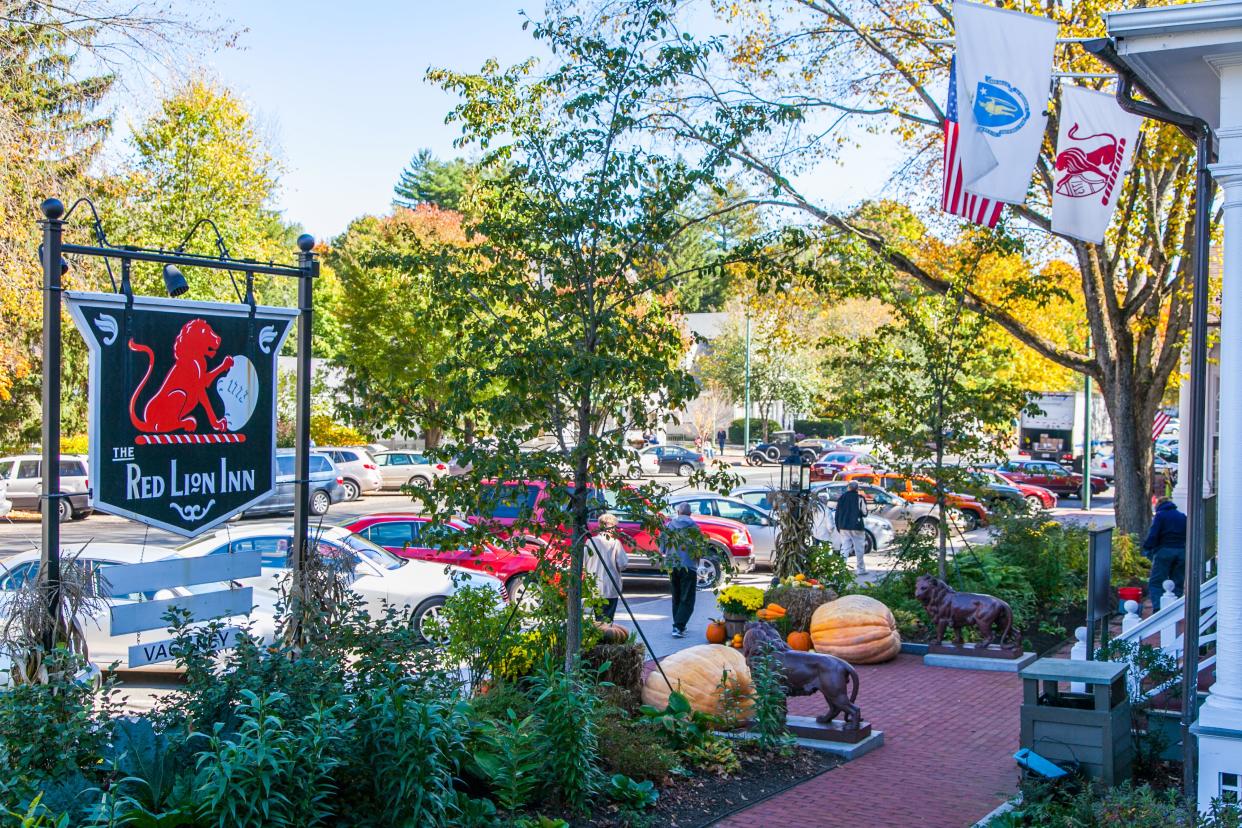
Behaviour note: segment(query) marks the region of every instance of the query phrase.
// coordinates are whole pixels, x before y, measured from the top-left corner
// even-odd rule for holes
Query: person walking
[[[719,455],[723,458],[727,437],[727,431],[721,427],[716,433],[716,441],[719,447]]]
[[[1158,502],[1148,534],[1142,545],[1143,554],[1151,560],[1151,566],[1148,589],[1154,612],[1160,609],[1164,580],[1172,580],[1174,584],[1174,593],[1179,597],[1183,596],[1187,516],[1179,510],[1171,498],[1165,497]]]
[[[702,540],[702,532],[698,525],[690,516],[691,511],[689,502],[677,505],[677,514],[668,521],[660,539],[660,548],[669,571],[672,608],[673,638],[684,638],[686,627],[693,613],[696,595],[700,545]]]
[[[858,481],[849,481],[847,489],[838,500],[835,513],[835,527],[842,536],[842,552],[847,558],[852,553],[856,558],[856,573],[861,576],[867,573],[865,562],[866,538],[864,519],[866,512],[866,502],[858,489]]]
[[[609,623],[613,622],[621,593],[622,573],[628,566],[628,555],[619,537],[617,516],[609,511],[600,515],[596,533],[587,543],[587,555],[584,561],[584,571],[595,578],[598,593],[605,601],[605,605],[596,615],[597,619]]]

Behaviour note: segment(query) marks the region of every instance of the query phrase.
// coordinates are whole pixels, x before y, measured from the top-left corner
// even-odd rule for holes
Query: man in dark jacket
[[[847,557],[852,553],[856,558],[856,570],[859,575],[866,574],[865,558],[866,536],[864,518],[867,511],[865,500],[858,490],[858,481],[850,481],[845,492],[838,499],[835,514],[835,526],[842,536],[842,553]]]
[[[1149,532],[1142,545],[1143,553],[1152,561],[1149,582],[1149,594],[1155,612],[1159,610],[1165,580],[1173,580],[1175,594],[1180,597],[1183,593],[1187,518],[1170,498],[1162,498],[1157,505]]]
[[[701,527],[690,517],[691,509],[689,503],[680,503],[676,509],[676,515],[665,524],[665,531],[660,535],[659,547],[665,559],[665,565],[669,571],[673,627],[672,638],[684,638],[687,625],[694,611],[702,535]]]

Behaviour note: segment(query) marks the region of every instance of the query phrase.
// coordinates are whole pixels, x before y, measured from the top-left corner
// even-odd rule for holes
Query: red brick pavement
[[[862,715],[884,734],[885,744],[876,751],[806,782],[718,823],[733,828],[840,826],[844,828],[961,828],[971,825],[1015,793],[1018,773],[1012,754],[1018,749],[1021,681],[1015,674],[924,667],[921,656],[903,655],[888,664],[859,667]],[[790,699],[790,712],[816,716],[826,710],[821,696]]]

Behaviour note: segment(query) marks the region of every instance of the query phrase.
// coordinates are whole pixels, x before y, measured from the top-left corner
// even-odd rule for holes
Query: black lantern
[[[803,462],[801,453],[796,446],[791,446],[788,455],[783,459],[780,469],[780,489],[784,491],[799,491],[802,485],[802,474],[801,469]]]
[[[810,491],[810,479],[811,463],[805,454],[800,455],[801,460],[799,471],[799,490],[804,493]]]

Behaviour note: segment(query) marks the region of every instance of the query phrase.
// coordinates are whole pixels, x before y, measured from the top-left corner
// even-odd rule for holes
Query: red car
[[[871,473],[876,471],[878,467],[878,460],[865,453],[849,450],[829,451],[812,464],[810,472],[810,478],[811,482],[843,479],[845,474],[860,473]]]
[[[984,468],[971,471],[987,480],[1000,485],[1012,486],[1018,489],[1028,504],[1033,507],[1049,510],[1057,506],[1058,498],[1056,493],[1044,487],[1018,481],[995,469]]]
[[[445,548],[453,545],[442,541],[469,529],[468,525],[459,521],[452,521],[429,529],[430,518],[418,515],[398,512],[369,515],[358,519],[344,527],[401,557],[455,565],[485,572],[503,581],[510,596],[521,594],[519,588],[526,575],[537,567],[539,560],[538,556],[527,551],[513,551],[498,545],[485,543],[472,548]],[[429,546],[432,531],[436,534],[435,543]]]
[[[524,510],[529,510],[529,521],[536,525],[543,524],[543,506],[550,495],[546,483],[538,481],[500,483],[500,491],[492,499],[490,513],[486,517],[477,515],[466,518],[473,523],[485,520],[495,527],[498,534],[505,537]],[[748,529],[739,521],[713,516],[691,515],[721,560],[730,560],[734,569],[747,573],[754,569],[754,544]],[[658,538],[647,531],[641,523],[627,518],[623,509],[618,508],[614,493],[592,487],[593,512],[612,511],[620,518],[618,528],[633,540],[637,551],[649,553],[657,559],[655,563],[645,554],[631,554],[627,576],[662,574],[658,564]],[[716,561],[706,556],[700,561],[699,580],[701,586],[712,586],[719,582],[724,572]],[[546,531],[530,538],[532,543],[546,545],[552,540],[552,532]],[[484,482],[484,487],[497,487],[494,481]],[[593,532],[597,525],[593,520],[590,525]]]
[[[1022,483],[1038,486],[1051,490],[1061,497],[1076,498],[1080,496],[1083,480],[1082,475],[1072,472],[1056,462],[1027,460],[1010,460],[997,468],[1000,473],[1015,484]],[[1109,485],[1104,478],[1091,476],[1091,488],[1093,494],[1101,494]]]

